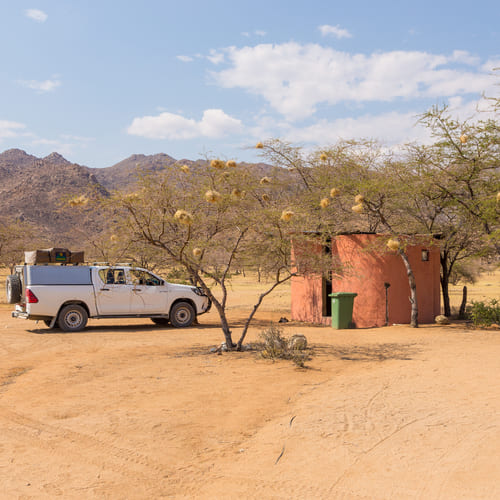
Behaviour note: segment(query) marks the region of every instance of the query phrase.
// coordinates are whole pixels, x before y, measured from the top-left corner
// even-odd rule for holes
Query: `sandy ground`
[[[284,334],[305,333],[314,352],[306,370],[297,369],[290,361],[271,362],[260,358],[257,352],[209,354],[209,349],[222,341],[214,311],[200,318],[200,326],[184,330],[156,327],[146,320],[90,321],[87,331],[71,334],[46,330],[43,325],[10,318],[10,306],[0,305],[0,498],[68,498],[151,499],[155,498],[398,499],[500,499],[500,330],[471,330],[465,325],[409,327],[394,326],[380,329],[342,330],[289,323],[284,325]],[[286,287],[265,305],[247,340],[256,341],[261,328],[287,314],[289,294]],[[230,315],[236,319],[241,317],[240,303],[248,303],[251,286],[235,292],[239,298]]]

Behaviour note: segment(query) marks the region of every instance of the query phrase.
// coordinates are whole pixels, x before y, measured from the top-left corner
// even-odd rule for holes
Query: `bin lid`
[[[329,294],[330,297],[336,297],[334,298],[341,297],[356,297],[357,295],[357,293],[345,292],[337,292]]]

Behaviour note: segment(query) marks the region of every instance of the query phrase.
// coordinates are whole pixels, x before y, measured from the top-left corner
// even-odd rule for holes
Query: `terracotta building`
[[[346,234],[336,236],[329,245],[308,244],[307,253],[322,252],[331,257],[332,267],[328,277],[306,272],[292,278],[291,287],[291,320],[331,325],[331,298],[329,294],[333,292],[353,292],[358,295],[354,300],[353,317],[353,327],[360,328],[410,323],[411,305],[409,299],[410,291],[406,269],[400,256],[386,247],[388,236],[372,234]],[[407,244],[406,251],[416,280],[419,323],[433,323],[436,316],[440,314],[440,272],[439,247],[427,238],[414,236]],[[292,249],[294,258],[299,255],[298,247],[295,242]]]

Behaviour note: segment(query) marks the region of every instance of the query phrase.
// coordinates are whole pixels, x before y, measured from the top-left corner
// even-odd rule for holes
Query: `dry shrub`
[[[357,204],[361,204],[365,201],[365,197],[361,194],[359,194],[355,196],[355,203]]]
[[[310,359],[310,354],[307,350],[307,339],[302,335],[295,335],[288,339],[284,337],[282,329],[272,323],[269,328],[261,332],[260,337],[262,341],[261,348],[261,356],[266,359],[270,359],[274,361],[278,359],[292,360],[299,368],[305,368],[305,362]]]
[[[266,177],[261,178],[260,180],[260,184],[263,185],[269,184],[271,183],[271,179],[270,178],[266,176]]]
[[[68,205],[72,207],[80,206],[84,206],[88,204],[89,200],[85,195],[80,195],[82,196],[75,197],[71,199],[68,201]]]
[[[294,212],[290,210],[283,210],[281,216],[281,220],[285,221],[286,222],[290,221],[294,215]]]
[[[190,169],[188,165],[185,164],[180,167],[180,170],[185,173],[189,173]]]
[[[197,247],[192,250],[193,256],[197,258],[201,257],[202,253],[202,249],[201,249]]]
[[[352,208],[352,211],[359,214],[363,213],[364,209],[363,204],[359,203],[361,204],[354,205]]]
[[[340,194],[340,190],[336,188],[332,188],[330,191],[330,196],[333,198],[339,195]]]
[[[235,160],[229,160],[228,162],[227,160],[226,166],[230,168],[235,168],[237,165]]]
[[[269,202],[270,198],[268,194],[263,194],[261,198],[262,198],[262,200],[267,202],[268,200]]]

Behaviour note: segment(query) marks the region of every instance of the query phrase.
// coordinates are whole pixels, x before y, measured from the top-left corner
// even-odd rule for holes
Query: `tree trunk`
[[[418,311],[417,294],[415,278],[408,257],[404,252],[400,250],[399,252],[402,259],[404,263],[407,273],[410,289],[410,298],[409,298],[411,305],[411,318],[410,325],[415,328],[419,327],[418,326]]]
[[[462,302],[459,311],[459,319],[465,319],[465,314],[467,299],[467,286],[464,286],[463,289],[463,293]]]
[[[443,301],[444,315],[449,318],[451,314],[450,300],[449,293],[449,282],[450,270],[448,267],[447,256],[447,252],[443,251],[440,255],[441,270],[441,274],[440,278]]]
[[[443,298],[443,302],[444,314],[446,317],[450,317],[451,313],[450,299],[449,294],[449,281],[442,276],[441,279],[441,286]]]
[[[228,350],[232,350],[235,346],[232,339],[232,335],[226,315],[225,311],[221,304],[217,301],[213,301],[214,304],[219,314],[221,322],[221,328],[223,332],[225,340],[226,345]]]
[[[232,350],[236,346],[233,342],[232,335],[227,318],[225,309],[226,289],[224,283],[220,283],[223,290],[223,299],[221,303],[213,294],[210,288],[201,277],[198,272],[188,267],[191,276],[194,280],[195,284],[199,285],[204,292],[209,298],[217,310],[221,323],[221,327],[228,350]]]
[[[257,302],[254,306],[244,325],[243,331],[237,344],[236,350],[240,351],[244,340],[248,331],[249,326],[254,316],[261,304],[264,298],[272,292],[276,287],[290,279],[292,276],[292,274],[282,279],[279,278],[279,272],[276,279],[276,280],[271,287],[262,293],[259,297]]]

